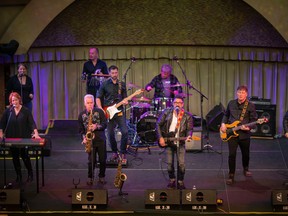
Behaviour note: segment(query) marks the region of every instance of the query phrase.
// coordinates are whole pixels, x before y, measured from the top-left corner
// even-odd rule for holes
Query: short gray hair
[[[84,97],[84,104],[85,104],[87,99],[90,98],[93,100],[94,103],[94,96],[91,94],[86,94]]]

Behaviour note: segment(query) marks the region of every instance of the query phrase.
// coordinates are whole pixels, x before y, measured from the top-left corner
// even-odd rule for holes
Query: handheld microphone
[[[179,111],[180,111],[179,107],[175,107],[174,111],[175,110],[177,117],[179,115]]]
[[[132,62],[135,62],[136,60],[135,56],[134,58],[133,56],[131,59]]]
[[[175,55],[173,58],[173,60],[178,61],[178,57]]]

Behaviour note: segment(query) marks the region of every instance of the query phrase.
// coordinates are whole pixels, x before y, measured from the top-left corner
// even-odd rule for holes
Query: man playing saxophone
[[[107,121],[103,110],[95,107],[94,106],[95,103],[94,96],[90,94],[84,95],[84,103],[85,109],[78,115],[79,130],[82,139],[82,143],[85,147],[85,151],[88,155],[88,178],[87,185],[92,185],[94,180],[94,172],[96,165],[97,160],[96,156],[98,153],[99,165],[99,172],[98,176],[99,178],[98,182],[102,184],[106,183],[105,179],[106,163],[107,154],[106,151],[106,143],[105,130],[107,126]]]

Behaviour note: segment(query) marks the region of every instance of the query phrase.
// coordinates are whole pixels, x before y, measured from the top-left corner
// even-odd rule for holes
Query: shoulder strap
[[[239,120],[240,120],[241,123],[243,119],[246,112],[248,106],[248,102],[250,101],[246,100],[244,104],[244,106]]]

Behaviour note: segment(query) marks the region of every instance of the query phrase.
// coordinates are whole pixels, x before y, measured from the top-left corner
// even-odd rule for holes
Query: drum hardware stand
[[[130,59],[131,61],[123,76],[122,81],[124,82],[125,88],[126,86],[126,77],[128,72],[131,68],[131,65],[137,60],[135,59],[137,58],[133,57]],[[126,118],[126,109],[123,109],[124,115]]]

